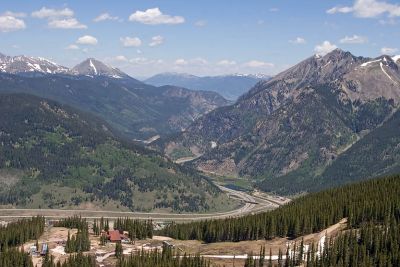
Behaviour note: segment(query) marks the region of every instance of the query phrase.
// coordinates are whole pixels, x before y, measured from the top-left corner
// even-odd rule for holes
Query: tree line
[[[201,240],[207,242],[237,241],[248,240],[271,239],[275,237],[284,237],[293,238],[312,233],[318,232],[338,222],[344,218],[348,218],[348,227],[358,227],[367,222],[381,222],[391,216],[400,217],[400,175],[395,175],[383,178],[371,180],[304,196],[297,199],[273,211],[254,215],[250,215],[237,218],[218,219],[182,224],[172,224],[158,233],[182,240]]]
[[[179,253],[175,254],[170,247],[164,246],[161,252],[159,250],[147,251],[142,251],[136,254],[133,254],[128,257],[121,257],[118,261],[116,267],[211,267],[211,262],[198,255],[193,256],[184,254],[185,255],[180,255]]]
[[[85,219],[77,216],[72,216],[74,217],[69,217],[61,220],[53,225],[59,227],[64,227],[72,229],[73,228],[77,228],[77,233],[71,237],[70,233],[69,231],[66,243],[65,252],[68,253],[88,251],[90,250],[90,242],[89,235],[88,224]]]
[[[132,240],[139,239],[152,238],[153,236],[153,222],[150,220],[145,220],[147,221],[128,218],[119,218],[115,221],[114,225],[114,229],[121,231],[128,231],[128,237]]]
[[[0,252],[8,251],[8,248],[18,246],[24,243],[29,240],[37,239],[43,234],[45,225],[45,221],[44,217],[39,216],[33,217],[29,219],[24,219],[9,223],[5,226],[0,226]]]

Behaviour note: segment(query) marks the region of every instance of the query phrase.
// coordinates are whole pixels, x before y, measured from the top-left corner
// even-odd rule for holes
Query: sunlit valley
[[[339,267],[400,266],[400,48],[399,44],[400,4],[392,0],[309,1],[302,3],[287,1],[149,1],[138,3],[99,1],[95,3],[72,0],[62,3],[40,0],[22,4],[17,1],[4,0],[0,7],[0,267],[292,267]]]

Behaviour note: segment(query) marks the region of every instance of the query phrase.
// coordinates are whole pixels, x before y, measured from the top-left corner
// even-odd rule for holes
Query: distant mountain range
[[[262,80],[269,80],[271,76],[260,74],[256,75],[248,74],[237,74],[217,76],[210,76],[202,77],[181,73],[161,73],[144,80],[144,82],[155,86],[170,85],[179,86],[195,90],[204,90],[217,92],[227,99],[232,100],[236,100],[240,96],[246,92],[258,82]]]
[[[106,122],[94,116],[50,100],[24,94],[0,94],[0,113],[4,115],[0,121],[0,204],[9,207],[46,208],[65,208],[146,211],[156,210],[196,212],[213,210],[217,207],[222,207],[220,201],[229,201],[214,185],[194,171],[186,169],[174,164],[159,154],[121,139]]]
[[[4,73],[24,75],[31,76],[35,76],[47,74],[62,74],[71,75],[99,76],[120,79],[124,78],[127,79],[132,79],[130,76],[118,69],[105,64],[104,63],[93,58],[89,58],[77,65],[71,69],[68,68],[53,62],[47,59],[38,57],[38,58],[21,55],[22,56],[7,56],[0,53],[0,72]]]
[[[0,55],[0,92],[19,92],[33,94],[38,96],[55,100],[92,113],[104,119],[123,134],[133,139],[145,140],[179,132],[187,127],[197,118],[218,107],[227,105],[231,103],[215,92],[196,91],[174,86],[157,87],[146,84],[135,79],[118,69],[107,65],[93,58],[89,58],[71,69],[62,66],[45,59],[22,56],[12,57]]]
[[[399,133],[398,110],[400,102],[400,71],[399,58],[384,55],[374,59],[355,56],[348,52],[337,49],[324,56],[312,56],[269,80],[259,82],[247,93],[240,97],[234,105],[219,108],[200,118],[178,136],[163,143],[164,152],[172,157],[181,155],[199,157],[190,164],[202,170],[223,175],[246,177],[257,182],[259,187],[267,191],[273,191],[286,194],[317,190],[330,185],[344,183],[369,177],[398,171],[400,167],[398,148],[400,144],[395,133]]]

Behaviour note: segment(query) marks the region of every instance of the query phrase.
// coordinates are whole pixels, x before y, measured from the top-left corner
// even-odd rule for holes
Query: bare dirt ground
[[[152,239],[140,240],[135,241],[131,244],[122,244],[125,256],[143,250],[162,249],[162,241],[167,241],[172,244],[182,253],[203,255],[210,259],[212,266],[220,266],[231,267],[229,266],[242,267],[244,264],[244,259],[248,254],[258,255],[261,247],[265,245],[267,257],[271,248],[273,259],[277,256],[279,249],[285,251],[288,245],[293,245],[295,242],[300,243],[302,238],[304,238],[304,243],[308,244],[321,242],[325,236],[335,236],[341,231],[345,229],[347,220],[343,219],[338,223],[318,233],[308,235],[292,240],[285,238],[276,238],[272,240],[243,241],[241,242],[223,242],[207,244],[200,241],[187,240],[183,241],[161,236],[154,236]],[[68,256],[65,252],[61,242],[67,240],[68,230],[72,236],[77,233],[76,229],[69,230],[65,228],[57,227],[46,227],[45,233],[38,240],[39,244],[48,243],[50,254],[54,256],[55,260],[63,262]],[[90,230],[91,249],[87,253],[96,257],[97,266],[109,267],[116,265],[116,259],[114,255],[115,244],[109,243],[103,246],[100,243],[99,237],[94,235]],[[34,266],[42,267],[42,257],[32,256]],[[33,240],[24,244],[24,250],[29,251],[30,247],[37,242]]]

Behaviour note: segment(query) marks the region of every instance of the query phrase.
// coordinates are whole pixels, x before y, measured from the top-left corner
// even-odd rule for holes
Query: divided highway
[[[263,211],[271,210],[279,206],[275,203],[263,198],[254,197],[244,192],[239,191],[227,188],[220,185],[217,185],[221,190],[232,196],[241,200],[243,204],[240,208],[231,211],[214,213],[185,214],[169,213],[154,213],[132,212],[108,211],[75,210],[49,209],[0,209],[0,220],[7,220],[18,218],[30,217],[37,215],[45,216],[47,218],[52,218],[57,219],[77,215],[89,220],[104,217],[115,219],[119,217],[128,217],[140,219],[151,219],[155,221],[173,221],[177,222],[224,218],[231,217],[241,216]]]

